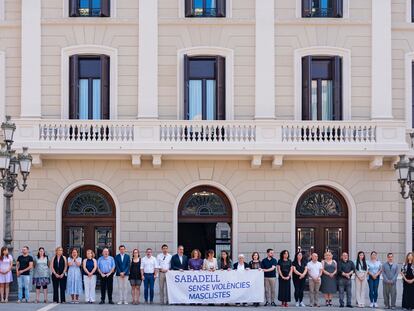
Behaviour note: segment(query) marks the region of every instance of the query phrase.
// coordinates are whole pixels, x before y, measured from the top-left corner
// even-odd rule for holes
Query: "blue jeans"
[[[144,280],[144,298],[147,303],[148,301],[148,290],[150,293],[150,302],[153,302],[154,294],[154,284],[155,280],[154,278],[154,274],[146,273],[144,275],[145,279]]]
[[[17,280],[18,280],[18,300],[20,300],[20,302],[23,298],[23,288],[26,301],[29,301],[30,293],[29,294],[30,284],[30,275],[20,275]]]
[[[376,303],[378,298],[378,289],[380,280],[379,276],[375,281],[372,277],[369,277],[368,280],[369,290],[369,294],[370,302],[372,303]]]

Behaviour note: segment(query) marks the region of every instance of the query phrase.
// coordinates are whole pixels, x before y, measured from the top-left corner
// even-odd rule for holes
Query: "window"
[[[411,22],[413,22],[414,24],[414,0],[411,0]]]
[[[412,69],[411,72],[412,79],[411,80],[411,90],[412,94],[411,101],[411,117],[412,115],[411,121],[411,125],[413,129],[414,127],[414,63],[412,63],[411,68]]]
[[[75,55],[70,57],[70,72],[69,115],[70,119],[92,119],[96,120],[103,119],[109,119],[109,57],[105,55],[97,56],[83,56]]]
[[[225,120],[225,58],[220,56],[212,57],[189,57],[185,54],[184,59],[185,90],[184,109],[185,120]]]
[[[343,17],[343,0],[302,0],[302,17],[315,17],[326,18],[324,17],[331,18],[339,18]]]
[[[302,120],[342,120],[342,83],[341,79],[342,73],[342,61],[341,57],[325,57],[307,56],[302,58]]]
[[[70,17],[110,17],[110,0],[69,0],[69,11]]]
[[[226,17],[226,0],[185,0],[185,16],[188,17]]]

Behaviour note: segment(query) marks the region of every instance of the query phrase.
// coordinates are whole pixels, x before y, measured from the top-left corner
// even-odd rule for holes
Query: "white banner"
[[[214,272],[204,271],[170,271],[166,274],[168,293],[168,300],[170,304],[207,303],[246,303],[263,302],[264,298],[264,275],[262,271],[256,270],[237,271],[237,270],[226,271],[219,270]]]

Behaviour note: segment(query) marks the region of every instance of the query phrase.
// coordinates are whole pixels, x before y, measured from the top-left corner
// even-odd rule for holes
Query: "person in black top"
[[[50,268],[52,273],[53,293],[53,299],[54,303],[59,303],[59,289],[60,291],[60,302],[65,303],[66,278],[67,264],[67,260],[65,256],[63,256],[63,248],[58,246],[55,250],[55,255],[52,259]]]
[[[277,268],[279,276],[279,281],[278,300],[281,301],[283,307],[288,307],[288,303],[291,299],[290,286],[290,282],[292,274],[292,263],[289,257],[289,253],[287,250],[283,250],[280,254],[280,258],[278,262]]]
[[[141,269],[141,261],[139,251],[138,249],[134,249],[132,253],[130,268],[129,280],[130,282],[132,293],[132,304],[139,304],[140,291],[140,287],[142,282]]]
[[[266,299],[265,306],[269,305],[270,302],[271,306],[276,306],[275,301],[275,296],[276,274],[276,270],[277,262],[275,258],[273,258],[274,254],[274,250],[272,249],[267,249],[267,257],[262,260],[261,264],[261,268],[262,268],[264,272],[265,292],[265,297]]]
[[[295,256],[292,266],[293,264],[293,281],[295,289],[294,293],[294,297],[296,302],[296,306],[299,307],[305,307],[305,305],[303,301],[305,285],[306,281],[307,269],[307,261],[304,257],[301,251],[300,251],[295,254]]]
[[[223,250],[221,252],[221,256],[218,264],[218,268],[222,270],[231,270],[232,268],[232,261],[229,257],[229,255],[227,251]]]
[[[184,255],[184,247],[181,245],[179,245],[177,249],[177,254],[173,255],[171,259],[171,270],[177,270],[181,271],[188,270],[188,259],[186,255]]]
[[[18,282],[18,302],[22,301],[23,297],[23,289],[24,291],[24,297],[27,303],[29,302],[30,286],[30,272],[33,267],[33,257],[29,255],[29,247],[25,245],[22,249],[22,255],[19,256],[16,263],[16,274]]]
[[[249,265],[250,269],[254,270],[255,269],[261,270],[261,265],[260,256],[258,252],[256,251],[254,252],[253,252],[251,257],[252,259],[249,263]],[[261,304],[257,302],[253,304],[256,308],[257,307]]]
[[[339,286],[339,295],[340,307],[344,307],[344,292],[347,291],[347,307],[352,309],[352,284],[351,280],[352,276],[355,272],[355,265],[353,261],[348,260],[348,254],[344,251],[338,266]]]

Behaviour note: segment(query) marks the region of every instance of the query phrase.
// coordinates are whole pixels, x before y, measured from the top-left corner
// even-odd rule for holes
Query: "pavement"
[[[4,304],[0,305],[0,310],[27,311],[66,311],[90,311],[94,310],[105,311],[115,311],[113,310],[126,311],[138,310],[145,311],[182,311],[180,310],[189,311],[203,311],[230,310],[256,311],[259,310],[273,310],[281,309],[281,307],[266,307],[262,306],[258,307],[248,306],[185,306],[181,305],[177,306],[167,306],[158,304],[150,305],[140,304],[142,305],[112,305],[104,304],[106,305],[92,304],[94,305],[80,303],[76,305],[70,304],[46,304],[24,303],[18,304],[13,302],[13,303]],[[317,310],[326,311],[335,311],[339,310],[343,311],[352,310],[347,308],[340,308],[336,306],[332,307],[325,307],[317,308]],[[296,311],[311,310],[316,308],[302,307],[304,308],[289,307],[288,310]],[[357,308],[355,310],[373,310],[380,311],[385,310],[382,308],[373,309],[367,308],[363,309]]]

